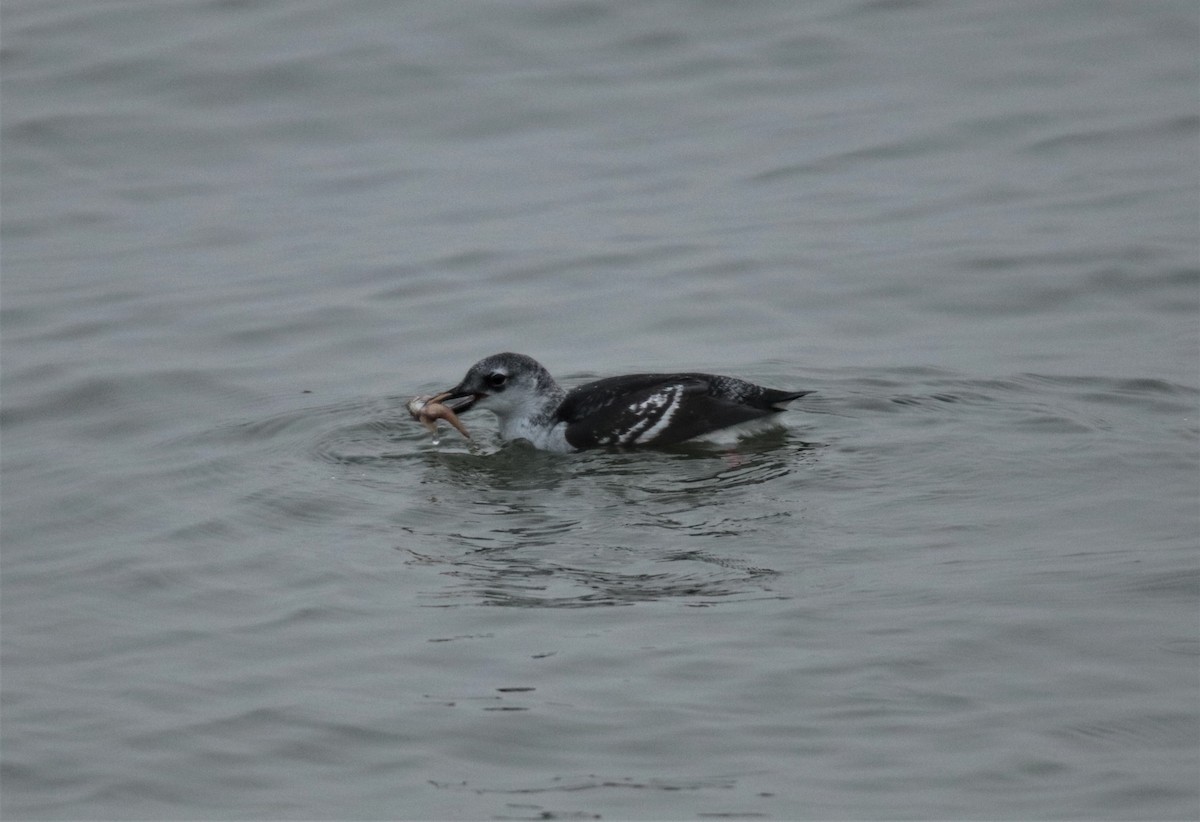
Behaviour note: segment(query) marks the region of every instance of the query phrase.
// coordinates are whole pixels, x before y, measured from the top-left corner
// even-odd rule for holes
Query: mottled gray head
[[[564,393],[544,367],[528,355],[507,352],[490,356],[474,364],[460,383],[449,391],[449,396],[444,402],[460,413],[477,406],[491,411],[503,419],[511,415],[529,416],[537,413],[549,404],[557,405]]]

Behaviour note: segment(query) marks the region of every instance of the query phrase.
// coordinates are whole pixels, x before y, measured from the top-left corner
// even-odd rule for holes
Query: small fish
[[[407,402],[407,409],[413,418],[418,421],[434,434],[436,442],[437,428],[437,420],[445,420],[466,439],[471,440],[470,434],[451,408],[445,405],[440,401],[451,395],[448,391],[434,396],[419,396]]]

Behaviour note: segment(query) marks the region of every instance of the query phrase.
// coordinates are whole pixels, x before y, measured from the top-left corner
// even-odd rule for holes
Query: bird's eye
[[[503,387],[507,380],[507,375],[502,372],[493,372],[487,376],[486,380],[489,386],[493,388],[499,388]]]

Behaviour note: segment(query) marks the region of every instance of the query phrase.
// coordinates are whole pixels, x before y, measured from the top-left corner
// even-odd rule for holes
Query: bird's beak
[[[468,410],[480,399],[485,395],[472,392],[463,388],[461,384],[460,385],[434,396],[431,401],[439,402],[448,407],[456,413],[462,413]]]

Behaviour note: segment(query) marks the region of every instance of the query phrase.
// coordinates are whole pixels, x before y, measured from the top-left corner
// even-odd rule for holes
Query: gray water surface
[[[3,240],[0,291],[0,811],[6,819],[985,819],[1194,819],[1200,816],[1200,170],[1200,19],[1192,2],[385,3],[8,1],[3,10]],[[555,456],[497,442],[490,417],[467,414],[476,447],[449,432],[436,447],[402,407],[409,397],[453,385],[476,358],[505,349],[536,355],[565,384],[633,370],[708,370],[813,394],[734,452],[710,446]]]

